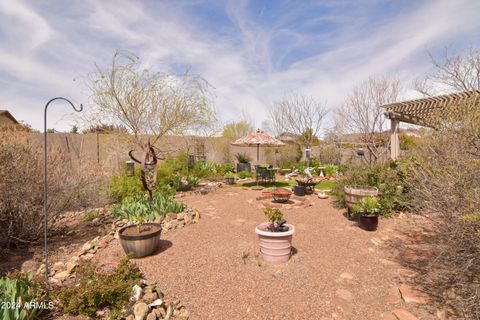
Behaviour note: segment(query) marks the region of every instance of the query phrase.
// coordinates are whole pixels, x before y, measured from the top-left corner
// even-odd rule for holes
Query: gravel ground
[[[436,319],[421,308],[403,302],[398,293],[398,271],[395,263],[387,259],[388,255],[375,239],[385,241],[394,237],[399,219],[381,219],[378,232],[364,232],[331,205],[330,200],[321,200],[312,195],[303,205],[286,205],[282,210],[287,221],[297,227],[292,243],[297,252],[287,264],[279,266],[265,265],[258,256],[258,246],[254,230],[255,225],[265,220],[261,207],[263,202],[255,199],[261,192],[232,187],[225,187],[206,195],[189,195],[180,199],[199,210],[202,217],[199,223],[162,234],[162,247],[155,256],[134,260],[148,279],[158,280],[167,296],[180,299],[191,314],[191,319],[396,319],[391,310],[400,308],[407,310],[421,319]],[[99,254],[102,261],[115,260],[124,254],[117,240]]]

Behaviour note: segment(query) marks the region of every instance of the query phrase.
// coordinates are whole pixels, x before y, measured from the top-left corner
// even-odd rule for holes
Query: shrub
[[[416,281],[427,291],[438,305],[449,307],[457,312],[458,318],[473,319],[480,319],[480,284],[478,276],[480,271],[480,115],[479,98],[451,108],[434,122],[436,130],[426,137],[420,146],[415,149],[416,161],[412,163],[412,169],[406,172],[407,187],[415,196],[409,204],[415,212],[428,215],[429,221],[433,224],[432,233],[427,237],[436,239],[432,242],[433,252],[437,252],[426,265],[415,265],[422,274]]]
[[[408,203],[410,196],[403,187],[405,174],[403,170],[406,166],[393,162],[389,164],[375,164],[370,166],[360,165],[354,165],[350,166],[332,187],[332,194],[336,197],[334,204],[340,208],[346,208],[345,197],[343,190],[344,186],[349,185],[365,185],[377,187],[381,193],[379,201],[382,215],[386,216],[390,215],[394,212],[402,209]],[[404,160],[407,162],[410,160]]]
[[[233,164],[229,163],[224,163],[226,164],[218,164],[216,170],[219,175],[223,176],[228,173],[231,172],[233,173],[234,172],[234,168]]]
[[[159,216],[166,216],[167,213],[171,212],[178,213],[183,211],[184,207],[183,203],[177,202],[170,197],[156,193],[153,197],[153,201],[149,203],[147,196],[143,195],[132,197],[126,197],[112,208],[112,213],[115,217],[125,219],[134,222],[154,221]]]
[[[240,179],[250,178],[252,177],[252,173],[251,172],[243,171],[238,173],[237,174]]]
[[[229,179],[235,178],[235,174],[234,176],[233,172],[229,172],[225,174],[224,177],[224,178]]]
[[[121,201],[128,197],[136,197],[141,196],[145,194],[140,178],[140,170],[136,168],[135,172],[135,176],[127,176],[125,171],[123,171],[118,175],[113,175],[108,183],[106,190],[106,193],[110,199],[116,202]],[[163,175],[164,172],[159,169],[157,172],[157,183],[154,192],[166,195],[173,195],[176,191],[170,187],[170,180],[165,178]]]
[[[40,144],[34,144],[30,142],[30,134],[23,132],[9,132],[0,132],[0,247],[21,242],[37,240],[43,233],[43,152]],[[82,207],[102,204],[103,200],[99,195],[105,179],[101,167],[96,163],[74,157],[65,150],[53,146],[49,149],[48,158],[49,205],[48,209],[50,220],[49,229],[53,226],[57,215],[66,210],[74,210]]]
[[[400,144],[400,149],[403,150],[411,150],[418,146],[420,143],[420,139],[417,137],[403,134],[399,136]]]
[[[99,210],[93,210],[91,211],[90,211],[86,214],[83,216],[83,220],[86,221],[91,221],[97,218],[101,215],[101,211]]]
[[[40,285],[32,280],[32,275],[17,274],[9,277],[0,278],[0,319],[23,320],[37,319],[44,308],[37,308],[41,303],[45,303],[44,298],[45,294]],[[15,307],[6,305],[9,303],[14,305]],[[22,307],[17,307],[20,303]]]
[[[62,305],[63,311],[70,314],[77,315],[93,316],[97,310],[108,308],[112,309],[112,313],[120,313],[120,310],[128,303],[132,288],[135,284],[139,284],[141,277],[138,267],[129,261],[128,257],[124,257],[116,268],[111,273],[96,273],[94,264],[88,263],[80,266],[77,272],[77,276],[80,280],[78,286],[64,287],[57,295]]]
[[[135,196],[146,193],[143,189],[142,184],[140,178],[140,170],[135,170],[135,176],[127,176],[125,172],[123,172],[119,175],[113,175],[108,184],[107,189],[107,193],[110,198],[115,201],[120,201],[125,198],[130,196]]]

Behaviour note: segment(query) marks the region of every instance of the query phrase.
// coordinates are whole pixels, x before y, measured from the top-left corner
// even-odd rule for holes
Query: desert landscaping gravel
[[[405,221],[400,218],[381,219],[378,232],[367,232],[359,229],[355,223],[345,218],[342,211],[334,208],[329,200],[318,199],[315,195],[307,196],[303,202],[294,199],[294,204],[281,206],[287,221],[297,227],[293,240],[294,254],[289,262],[283,265],[267,265],[262,263],[254,230],[256,224],[266,221],[261,208],[270,200],[256,200],[261,192],[234,187],[225,187],[207,195],[191,194],[180,199],[200,211],[201,221],[189,227],[162,233],[161,247],[155,255],[135,260],[146,278],[160,282],[166,296],[180,299],[189,311],[192,319],[417,319],[437,319],[428,306],[403,301],[398,289],[401,279],[398,264],[392,260],[387,248],[383,248],[381,244],[395,237],[396,229]],[[124,255],[118,242],[114,241],[99,253],[100,260],[114,260]]]

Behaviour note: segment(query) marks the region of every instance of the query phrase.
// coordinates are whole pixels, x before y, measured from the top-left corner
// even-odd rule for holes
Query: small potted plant
[[[225,180],[225,183],[230,184],[234,184],[235,182],[235,175],[231,172],[227,172],[224,176]]]
[[[252,159],[245,153],[237,153],[235,156],[238,162],[237,165],[237,173],[242,172],[251,172],[251,165],[250,163]]]
[[[378,226],[378,219],[380,211],[380,206],[378,198],[373,196],[369,196],[363,198],[360,203],[354,205],[353,210],[354,214],[358,216],[359,226],[363,229],[369,231],[375,231]]]
[[[272,195],[275,202],[284,203],[285,203],[289,200],[292,193],[290,190],[283,188],[277,188],[273,190]]]
[[[259,240],[260,250],[264,261],[275,264],[287,262],[291,255],[291,250],[292,238],[296,228],[292,224],[287,224],[283,217],[282,212],[277,208],[265,208],[264,212],[270,222],[262,223],[257,225],[255,230]]]

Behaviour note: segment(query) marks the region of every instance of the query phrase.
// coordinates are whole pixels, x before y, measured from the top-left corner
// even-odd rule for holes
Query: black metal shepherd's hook
[[[50,103],[56,100],[63,100],[69,103],[76,112],[80,112],[83,110],[83,106],[81,103],[78,110],[71,101],[65,98],[61,97],[56,97],[47,102],[45,106],[44,113],[44,234],[45,256],[45,277],[48,282],[48,277],[49,273],[48,268],[48,245],[47,241],[48,223],[47,205],[48,197],[48,181],[47,152],[47,109]]]

